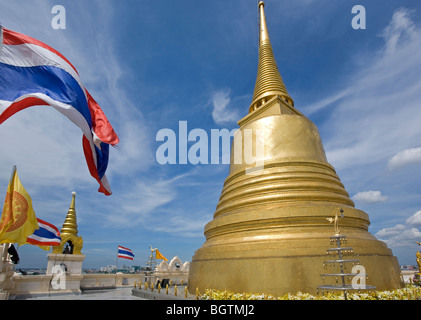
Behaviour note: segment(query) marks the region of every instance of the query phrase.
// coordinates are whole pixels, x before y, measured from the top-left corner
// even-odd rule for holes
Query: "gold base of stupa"
[[[225,181],[221,196],[212,221],[205,226],[206,243],[194,254],[190,267],[189,291],[212,289],[280,295],[301,291],[315,294],[318,286],[323,284],[320,274],[326,273],[323,266],[330,243],[330,238],[336,231],[330,221],[342,208],[344,217],[340,219],[340,233],[346,235],[348,244],[354,251],[368,275],[367,284],[375,286],[379,291],[401,288],[399,263],[388,247],[368,232],[369,216],[355,207],[334,169],[327,161],[317,128],[311,121],[297,111],[277,95],[262,106],[239,121],[239,137],[244,136],[246,130],[252,130],[252,141],[264,141],[264,153],[259,155],[254,150],[255,162],[249,165],[244,161],[235,161],[235,144],[242,141],[234,139],[229,177]],[[251,171],[259,163],[264,165],[257,170]],[[242,149],[244,157],[244,144]]]
[[[287,293],[306,292],[312,294],[317,294],[317,287],[324,283],[320,275],[327,272],[324,268],[333,228],[324,222],[338,208],[329,206],[299,206],[274,209],[272,212],[266,210],[258,215],[258,219],[246,221],[239,215],[230,217],[231,223],[225,224],[225,235],[208,239],[204,245],[196,252],[190,266],[189,291],[193,292],[198,288],[201,293],[208,289],[226,290],[236,292],[264,293],[279,296]],[[341,229],[341,234],[347,235],[347,246],[351,247],[368,275],[367,284],[375,286],[377,290],[388,290],[402,288],[398,261],[384,243],[375,239],[369,232],[351,227]],[[365,213],[352,208],[345,208],[349,223]],[[229,229],[233,230],[237,225],[237,232],[228,233]]]
[[[188,290],[192,292],[213,289],[237,292],[263,293],[278,296],[288,293],[304,292],[315,294],[318,286],[323,285],[324,264],[332,235],[340,233],[346,236],[347,242],[368,274],[367,285],[375,286],[377,290],[388,290],[401,288],[399,263],[387,246],[368,232],[369,220],[368,215],[355,207],[334,169],[327,160],[317,126],[296,109],[279,73],[270,42],[264,12],[264,3],[260,1],[260,28],[259,61],[255,89],[248,115],[238,122],[240,127],[235,135],[231,151],[230,171],[225,183],[212,221],[205,226],[206,241],[193,257],[190,266]]]

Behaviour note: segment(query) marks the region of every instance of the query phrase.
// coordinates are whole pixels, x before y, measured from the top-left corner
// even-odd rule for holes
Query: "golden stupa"
[[[75,202],[76,192],[72,192],[72,198],[70,206],[64,222],[62,227],[60,231],[61,241],[60,245],[53,247],[52,253],[57,254],[69,254],[82,255],[81,251],[83,246],[83,241],[82,237],[78,236],[77,220],[76,215]]]
[[[330,239],[336,230],[329,221],[342,209],[344,217],[340,219],[340,229],[368,274],[367,284],[374,285],[378,291],[401,288],[399,263],[386,244],[376,239],[368,230],[370,222],[367,214],[356,208],[332,166],[328,163],[317,127],[294,107],[293,100],[288,93],[278,70],[269,38],[264,11],[264,3],[260,1],[260,31],[258,72],[253,98],[248,115],[238,122],[240,136],[246,136],[246,131],[252,131],[254,162],[244,161],[245,145],[241,145],[243,161],[234,158],[240,140],[235,139],[232,146],[230,170],[212,221],[207,224],[204,231],[206,242],[195,252],[190,266],[189,291],[212,289],[280,295],[301,291],[316,294],[318,285],[322,284],[323,265]],[[256,145],[261,139],[264,143],[264,152],[256,152]]]

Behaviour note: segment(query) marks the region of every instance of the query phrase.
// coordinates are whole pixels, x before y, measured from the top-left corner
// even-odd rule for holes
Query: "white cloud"
[[[220,90],[213,94],[212,99],[211,97],[213,107],[212,116],[215,122],[215,123],[219,125],[238,121],[240,117],[237,111],[228,107],[231,101],[230,94],[229,90]]]
[[[193,219],[185,216],[185,212],[180,212],[166,221],[167,223],[156,226],[156,230],[162,232],[181,235],[184,237],[199,237],[203,236],[204,227],[211,217],[201,214]]]
[[[414,23],[410,18],[411,11],[405,8],[398,8],[395,12],[390,23],[383,31],[382,36],[385,40],[385,47],[384,49],[387,54],[392,54],[398,49],[396,48],[402,44],[400,43],[407,41],[416,36],[416,32]]]
[[[348,88],[343,90],[338,93],[334,94],[312,104],[305,107],[306,113],[309,116],[318,111],[323,109],[328,106],[338,101],[352,93]]]
[[[414,246],[416,241],[420,241],[421,237],[421,233],[416,226],[421,226],[421,210],[418,211],[406,220],[406,224],[398,224],[392,227],[384,228],[378,231],[375,236],[385,242],[391,247]]]
[[[387,229],[395,229],[393,228],[387,228],[381,230],[374,235],[386,243],[391,247],[400,247],[414,245],[416,241],[419,241],[421,237],[421,232],[416,228],[404,228],[399,232],[387,239],[381,237],[386,237],[390,236]],[[395,228],[398,229],[400,228]]]
[[[113,209],[107,208],[108,212],[103,218],[103,222],[109,227],[133,227],[140,224],[145,223],[152,213],[153,212],[162,206],[169,203],[175,199],[177,194],[176,186],[175,186],[169,181],[159,180],[154,181],[146,178],[144,180],[131,183],[131,188],[123,193],[113,195],[113,201],[111,205]]]
[[[376,233],[376,237],[384,238],[385,237],[392,237],[396,236],[400,234],[406,229],[405,225],[401,224],[398,224],[393,227],[385,228],[382,229]]]
[[[417,147],[419,148],[411,148],[400,151],[396,154],[389,160],[388,165],[389,169],[394,169],[408,165],[414,164],[418,163],[421,164],[421,147]]]
[[[401,8],[395,12],[389,24],[381,34],[384,40],[384,44],[377,52],[363,56],[360,51],[353,73],[349,74],[349,79],[344,87],[315,103],[304,108],[303,112],[313,114],[329,106],[334,107],[331,117],[320,126],[321,132],[325,135],[324,144],[328,159],[337,169],[343,169],[370,164],[376,164],[386,161],[403,149],[408,149],[419,144],[421,129],[419,117],[419,101],[421,101],[421,61],[418,54],[421,50],[421,30],[415,26],[411,19],[411,11]]]
[[[189,183],[187,178],[195,172],[190,170],[190,172],[178,175],[170,179],[152,178],[145,177],[141,179],[127,181],[131,188],[124,188],[122,192],[113,195],[113,201],[105,208],[107,212],[103,217],[103,221],[107,226],[120,227],[125,227],[129,226],[133,227],[142,224],[146,228],[156,229],[156,226],[162,224],[165,218],[154,221],[153,214],[162,209],[165,205],[170,203],[177,199],[180,187]],[[168,215],[174,219],[174,212],[169,212]]]
[[[406,220],[406,223],[410,225],[411,226],[421,226],[421,210],[419,211],[416,212],[416,213]]]
[[[68,29],[77,34],[86,34],[77,41],[79,48],[86,48],[86,42],[95,37],[95,45],[86,50],[81,50],[82,53],[75,53],[79,69],[86,86],[104,111],[119,137],[120,141],[117,150],[111,150],[110,163],[107,174],[111,181],[114,175],[132,175],[139,171],[144,171],[153,165],[154,153],[152,149],[153,135],[141,111],[141,106],[135,104],[125,87],[120,84],[126,78],[134,77],[132,68],[125,63],[125,59],[117,55],[113,40],[115,39],[112,26],[114,22],[114,4],[110,1],[97,0],[92,3],[92,8],[89,12],[83,9],[86,4],[82,2],[74,3],[85,24],[77,25],[70,25]],[[65,45],[65,52],[70,52],[76,46],[71,42]],[[93,10],[99,17],[91,22],[95,25],[89,26]],[[97,29],[108,30],[104,33],[110,36],[98,35]]]
[[[40,187],[58,183],[62,187],[78,184],[85,184],[92,180],[89,174],[84,157],[82,143],[82,132],[54,109],[40,106],[27,109],[5,121],[0,127],[0,139],[2,143],[2,156],[0,160],[0,166],[4,168],[10,167],[10,171],[13,164],[17,164],[18,172],[22,172],[22,180],[30,184],[35,184]],[[9,179],[3,176],[2,180]]]
[[[374,203],[382,202],[387,200],[388,198],[387,196],[383,196],[381,192],[379,191],[366,191],[364,192],[360,192],[353,196],[352,198],[353,200],[358,201],[369,204]]]

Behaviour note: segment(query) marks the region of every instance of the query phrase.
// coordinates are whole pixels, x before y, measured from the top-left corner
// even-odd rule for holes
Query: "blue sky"
[[[85,267],[90,268],[115,264],[118,244],[131,248],[136,256],[133,265],[144,265],[149,255],[149,245],[156,247],[169,259],[175,256],[187,262],[204,242],[203,227],[211,220],[229,169],[229,165],[160,165],[156,160],[156,150],[163,143],[155,140],[157,132],[165,127],[178,131],[179,121],[187,121],[189,131],[198,127],[210,133],[210,129],[237,128],[236,122],[247,114],[252,97],[256,76],[258,52],[258,20],[257,1],[241,0],[208,1],[78,0],[61,2],[66,10],[66,30],[54,30],[51,25],[54,15],[50,12],[57,1],[41,0],[0,0],[0,23],[6,28],[32,36],[48,44],[65,55],[77,69],[86,87],[101,106],[122,141],[117,149],[112,149],[107,173],[114,195],[107,197],[97,192],[97,183],[89,174],[83,155],[80,130],[50,107],[34,107],[19,113],[0,126],[0,199],[4,199],[12,166],[17,165],[19,177],[32,198],[37,216],[61,228],[70,204],[72,190],[77,192],[76,204],[79,232],[84,240]],[[329,162],[334,166],[357,207],[369,215],[371,223],[369,231],[387,243],[402,264],[415,264],[416,241],[421,241],[421,58],[421,2],[412,0],[392,1],[307,0],[287,1],[267,0],[265,9],[271,41],[280,72],[297,108],[318,125]],[[21,267],[46,267],[46,251],[27,245],[19,248]],[[366,30],[354,30],[351,25],[353,5],[364,5],[366,14]]]

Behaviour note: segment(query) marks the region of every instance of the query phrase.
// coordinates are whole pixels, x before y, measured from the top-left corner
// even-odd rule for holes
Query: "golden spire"
[[[260,17],[260,29],[259,52],[259,59],[257,76],[253,98],[253,100],[249,109],[249,113],[255,110],[272,97],[276,95],[281,96],[282,99],[290,105],[294,106],[293,100],[289,95],[284,84],[281,76],[277,67],[268,33],[264,9],[264,1],[259,1]]]
[[[78,231],[77,226],[76,216],[75,203],[76,192],[72,192],[72,198],[69,210],[68,211],[65,221],[61,230],[62,235],[63,234],[71,234],[77,236]]]

